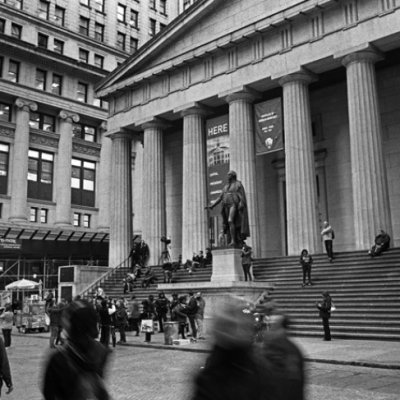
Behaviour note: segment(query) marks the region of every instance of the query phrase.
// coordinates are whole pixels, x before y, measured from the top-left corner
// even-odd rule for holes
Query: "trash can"
[[[165,344],[167,345],[171,345],[173,344],[173,340],[178,339],[179,334],[178,336],[179,323],[174,321],[166,321],[168,322],[164,322],[164,334]]]

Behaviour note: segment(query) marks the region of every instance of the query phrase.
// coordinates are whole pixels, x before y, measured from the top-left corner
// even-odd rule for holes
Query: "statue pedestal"
[[[213,251],[213,269],[211,278],[211,282],[222,283],[244,281],[244,275],[241,263],[241,250],[234,248],[229,248],[225,249],[219,249]]]

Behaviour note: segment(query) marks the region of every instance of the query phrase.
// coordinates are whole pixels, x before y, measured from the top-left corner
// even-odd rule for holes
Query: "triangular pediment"
[[[282,8],[281,1],[277,0],[264,1],[258,0],[197,0],[192,7],[172,21],[163,32],[146,44],[134,55],[129,58],[116,70],[100,83],[97,90],[99,96],[106,96],[130,86],[137,82],[162,73],[167,70],[205,56],[219,48],[230,44],[236,32],[248,27],[253,29],[259,21]]]

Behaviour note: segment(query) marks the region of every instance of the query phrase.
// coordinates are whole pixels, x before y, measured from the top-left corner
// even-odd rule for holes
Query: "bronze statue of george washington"
[[[248,219],[247,204],[245,193],[245,191],[241,182],[237,180],[237,175],[235,171],[228,171],[227,178],[228,181],[217,200],[206,208],[212,209],[221,202],[222,204],[221,213],[223,220],[223,226],[224,232],[227,236],[228,245],[231,247],[236,247],[241,248],[245,239],[250,236]]]

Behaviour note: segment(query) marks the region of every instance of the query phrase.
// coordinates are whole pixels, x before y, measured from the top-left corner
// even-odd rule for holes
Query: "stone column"
[[[131,145],[132,135],[125,131],[121,131],[110,135],[112,142],[112,173],[111,188],[110,211],[110,233],[109,256],[109,267],[116,267],[128,259],[132,244],[132,201],[131,178]]]
[[[113,179],[112,172],[112,141],[110,137],[106,135],[107,131],[107,124],[104,120],[99,129],[101,137],[101,146],[98,179],[97,199],[99,211],[97,229],[100,230],[108,230],[110,226],[110,205],[111,187]]]
[[[157,121],[154,121],[143,124],[144,134],[143,171],[143,201],[142,205],[143,223],[142,235],[150,250],[150,254],[149,265],[158,265],[161,254],[164,249],[164,245],[159,239],[166,234],[165,197],[165,187],[163,141],[163,129],[165,126]]]
[[[205,208],[207,204],[206,179],[205,130],[205,123],[204,118],[207,113],[202,107],[192,107],[181,112],[183,119],[183,178],[182,211],[182,260],[191,259],[194,251],[205,250],[208,245],[208,235],[207,212]]]
[[[27,181],[28,167],[29,137],[29,127],[30,111],[36,111],[38,107],[36,103],[29,100],[19,98],[15,101],[16,111],[16,124],[12,162],[12,175],[11,198],[11,208],[9,220],[15,222],[22,222],[27,221],[27,189],[28,185]]]
[[[63,110],[59,114],[59,131],[60,137],[59,141],[57,163],[55,175],[56,195],[56,214],[55,225],[62,226],[71,226],[71,177],[72,165],[71,167],[72,151],[73,123],[79,122],[79,115]]]
[[[308,85],[313,79],[311,75],[303,72],[299,72],[287,76],[281,79],[280,83],[283,87],[284,115],[285,147],[286,182],[287,222],[287,242],[289,255],[298,255],[304,247],[312,253],[320,252],[320,233],[318,227],[318,207],[316,191],[316,175],[314,159],[312,131]]]
[[[245,242],[253,248],[253,255],[257,256],[260,248],[259,243],[259,230],[258,226],[259,222],[258,206],[256,184],[255,144],[254,143],[253,106],[252,104],[256,97],[251,93],[246,91],[243,91],[228,95],[226,99],[229,104],[229,124],[230,146],[230,169],[236,171],[238,180],[242,182],[246,193],[249,220],[250,236]]]
[[[376,52],[368,50],[346,56],[343,61],[347,74],[347,88],[348,98],[352,183],[356,249],[367,249],[380,229],[386,230],[390,235],[392,229],[386,172],[382,148],[382,128],[378,102],[375,71],[375,62],[381,58]]]

